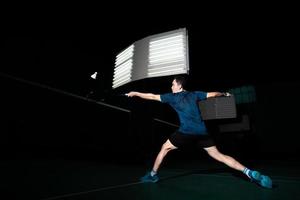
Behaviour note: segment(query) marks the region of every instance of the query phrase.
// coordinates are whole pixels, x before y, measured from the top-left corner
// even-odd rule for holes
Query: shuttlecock
[[[97,73],[96,71],[95,73],[91,75],[91,78],[96,79]]]

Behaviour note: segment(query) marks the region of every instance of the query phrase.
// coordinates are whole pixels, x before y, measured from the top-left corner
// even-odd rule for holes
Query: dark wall
[[[281,156],[282,153],[284,157],[294,156],[298,156],[300,135],[299,136],[299,131],[300,93],[299,95],[300,87],[300,82],[290,81],[292,82],[281,82],[259,85],[257,88],[257,99],[256,122],[256,130],[259,137],[261,151],[268,153],[274,156]]]
[[[17,156],[26,152],[38,156],[44,156],[65,153],[72,156],[80,156],[87,157],[91,155],[97,156],[97,152],[105,156],[113,155],[131,150],[127,148],[126,141],[130,141],[130,132],[131,116],[130,112],[113,107],[102,102],[98,102],[58,90],[53,90],[53,88],[45,88],[5,78],[1,78],[1,103],[0,107],[1,111],[1,146],[5,156]]]

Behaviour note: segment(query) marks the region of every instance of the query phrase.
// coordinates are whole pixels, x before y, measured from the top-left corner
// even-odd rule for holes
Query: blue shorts
[[[185,134],[178,131],[175,131],[169,138],[170,142],[176,147],[178,148],[182,148],[186,146],[195,145],[200,148],[207,148],[213,146],[215,146],[215,143],[213,139],[209,134],[203,135],[197,135]]]

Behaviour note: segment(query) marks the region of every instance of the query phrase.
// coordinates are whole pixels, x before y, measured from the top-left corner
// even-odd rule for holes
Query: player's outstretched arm
[[[226,97],[231,96],[231,94],[227,92],[208,92],[207,94],[207,98],[215,97],[224,96],[228,96]]]
[[[142,99],[151,100],[161,101],[160,95],[159,94],[145,93],[137,92],[133,91],[126,94],[129,97],[134,97],[134,96],[142,98]]]

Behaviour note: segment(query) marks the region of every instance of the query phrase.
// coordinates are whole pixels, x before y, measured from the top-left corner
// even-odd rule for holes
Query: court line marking
[[[107,190],[115,189],[117,188],[121,188],[134,185],[142,184],[144,182],[139,181],[138,182],[134,182],[130,183],[117,185],[104,187],[96,189],[86,191],[71,193],[66,194],[52,197],[50,197],[42,199],[43,200],[51,200],[58,199],[62,198],[67,197],[75,196],[89,193],[102,191]]]
[[[50,200],[59,199],[61,198],[75,196],[89,193],[102,191],[115,189],[120,188],[128,187],[130,186],[142,184],[146,184],[146,183],[139,181],[137,182],[132,182],[130,183],[117,185],[104,187],[91,190],[79,192],[65,194],[41,199],[42,200]],[[193,173],[193,171],[187,171],[189,172],[179,173],[178,174],[169,176],[161,177],[160,180],[164,180],[172,178],[175,178],[180,176],[189,175]]]

